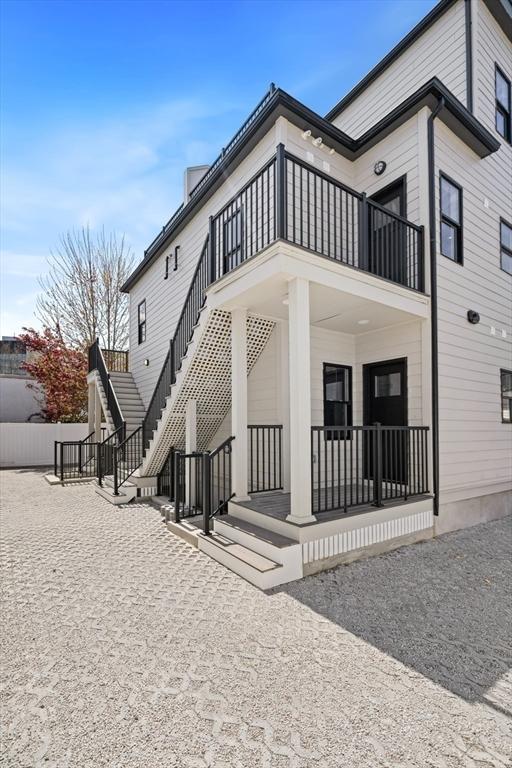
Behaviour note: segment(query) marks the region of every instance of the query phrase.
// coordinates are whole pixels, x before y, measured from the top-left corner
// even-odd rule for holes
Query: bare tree
[[[125,349],[128,343],[128,297],[119,290],[133,268],[133,255],[123,236],[119,239],[115,234],[107,235],[103,229],[94,237],[86,226],[79,230],[70,231],[61,237],[59,247],[48,257],[49,273],[38,280],[43,293],[38,296],[36,307],[36,315],[46,327],[56,330],[69,345],[83,349],[99,338],[101,346],[110,349]]]

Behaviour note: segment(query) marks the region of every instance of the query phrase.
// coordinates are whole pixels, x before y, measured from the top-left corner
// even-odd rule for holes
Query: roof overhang
[[[281,89],[276,89],[239,141],[224,156],[200,191],[173,216],[172,224],[165,227],[149,248],[144,257],[121,288],[126,293],[183,228],[195,213],[216,191],[270,129],[279,117],[284,117],[303,131],[311,130],[320,135],[341,155],[350,160],[355,160],[409,119],[419,110],[426,106],[432,109],[437,105],[440,99],[444,98],[444,106],[439,117],[446,125],[482,158],[498,150],[500,144],[451,93],[438,79],[434,78],[419,89],[359,138],[354,140],[330,122],[308,108]]]

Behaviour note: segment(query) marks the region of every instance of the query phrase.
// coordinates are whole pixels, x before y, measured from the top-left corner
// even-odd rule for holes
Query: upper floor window
[[[441,253],[455,262],[462,264],[462,188],[446,176],[440,175],[440,207],[441,229]]]
[[[512,371],[505,370],[501,369],[501,390],[502,412],[502,421],[505,423],[512,423]]]
[[[496,65],[495,76],[496,108],[496,129],[500,135],[509,142],[511,141],[512,124],[511,119],[511,84],[500,69]]]
[[[146,302],[144,299],[138,306],[138,343],[140,344],[146,341]]]
[[[508,224],[503,220],[500,220],[500,249],[501,269],[510,274],[512,274],[512,226]]]
[[[352,425],[352,367],[343,365],[324,363],[323,370],[324,410],[324,426],[343,427]],[[342,437],[337,431],[333,434],[326,432],[326,439]]]

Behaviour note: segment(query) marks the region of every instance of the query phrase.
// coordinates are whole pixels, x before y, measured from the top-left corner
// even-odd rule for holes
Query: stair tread
[[[248,548],[241,545],[216,532],[212,532],[208,537],[203,534],[198,534],[211,544],[261,573],[264,573],[278,568],[282,568],[282,565],[253,551]]]
[[[298,541],[295,540],[247,521],[228,514],[217,518],[220,523],[224,524],[237,529],[249,535],[262,540],[278,548],[284,548],[297,545]]]

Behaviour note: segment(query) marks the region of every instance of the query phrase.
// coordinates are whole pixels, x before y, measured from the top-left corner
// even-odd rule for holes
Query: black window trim
[[[511,81],[505,74],[501,67],[495,62],[495,129],[499,136],[509,143],[512,143],[512,92]],[[506,83],[508,88],[508,99],[509,103],[508,112],[498,100],[498,97],[496,83],[498,73]],[[506,135],[501,134],[497,127],[496,118],[498,111],[505,117],[506,127]]]
[[[338,439],[343,440],[345,437],[340,435],[340,431],[345,427],[332,424],[326,424],[326,386],[325,373],[327,367],[341,368],[348,371],[348,382],[350,399],[348,400],[347,415],[347,424],[343,425],[348,428],[353,426],[353,368],[351,365],[328,362],[323,362],[322,371],[323,410],[323,421],[324,427],[333,427],[339,430],[335,438],[329,431],[324,431],[324,439],[329,440]],[[353,437],[351,428],[346,438],[350,439]]]
[[[387,196],[394,191],[397,190],[400,200],[400,216],[407,219],[407,174],[403,174],[385,186],[377,190],[367,197],[370,200],[374,200],[380,205],[386,205],[379,201],[379,197]]]
[[[137,318],[138,340],[139,345],[146,341],[147,312],[146,299],[144,299],[138,304],[137,311]],[[142,322],[140,318],[142,305],[144,305],[144,319]],[[142,338],[142,330],[143,332],[144,338]]]
[[[500,402],[501,422],[505,424],[512,424],[512,398],[508,398],[509,400],[509,410],[510,416],[509,420],[504,419],[503,414],[503,400],[505,399],[503,393],[503,374],[512,375],[512,370],[500,368]]]
[[[512,250],[507,246],[503,245],[502,238],[502,225],[507,226],[512,231],[512,225],[508,221],[501,217],[500,216],[499,225],[499,231],[500,253],[500,269],[508,275],[512,275],[512,273],[502,267],[502,254],[504,250],[512,259]]]
[[[440,227],[439,234],[440,239],[439,246],[441,254],[452,263],[463,266],[463,187],[445,173],[440,170],[439,177],[439,215],[440,219],[439,226]],[[442,208],[442,183],[443,179],[459,190],[459,224],[449,216],[443,213]],[[456,229],[457,235],[457,244],[456,254],[458,258],[453,259],[442,252],[442,228],[443,220]]]

